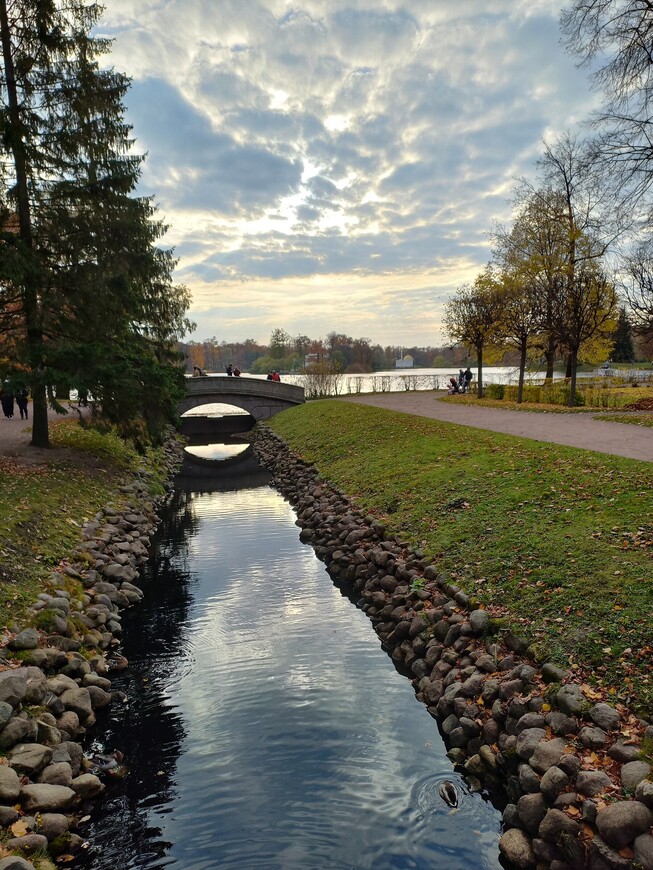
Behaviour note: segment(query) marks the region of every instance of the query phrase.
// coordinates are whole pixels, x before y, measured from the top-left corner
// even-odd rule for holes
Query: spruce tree
[[[634,362],[635,356],[634,348],[632,338],[632,327],[625,307],[621,306],[619,310],[619,314],[611,357],[613,362],[630,363]]]
[[[0,0],[0,23],[4,65],[1,89],[0,119],[5,168],[4,189],[5,215],[0,267],[0,294],[18,301],[19,316],[12,321],[17,366],[26,368],[34,401],[32,444],[48,446],[46,391],[55,383],[83,389],[93,394],[105,418],[133,431],[135,421],[142,419],[153,436],[173,414],[182,383],[174,346],[190,324],[184,319],[189,297],[185,288],[172,286],[172,252],[157,249],[156,242],[165,231],[151,200],[134,195],[143,159],[131,153],[130,127],[125,123],[123,99],[130,83],[121,73],[99,66],[111,43],[92,33],[102,11],[98,5],[77,0]]]

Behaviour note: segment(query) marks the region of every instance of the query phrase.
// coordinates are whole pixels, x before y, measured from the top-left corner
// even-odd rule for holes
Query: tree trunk
[[[476,348],[477,354],[478,377],[477,384],[477,394],[479,398],[483,398],[483,379],[482,374],[483,356],[483,350],[482,346]]]
[[[527,352],[527,342],[523,340],[520,352],[520,364],[518,388],[517,399],[517,403],[521,404],[523,400],[523,388],[525,375],[525,371]]]
[[[572,355],[573,354],[569,353],[566,359],[566,363],[565,378],[569,380],[572,376],[572,370],[573,366],[572,359]]]
[[[5,129],[5,136],[9,139],[16,173],[16,192],[20,239],[27,250],[33,251],[31,216],[29,199],[26,148],[20,133],[21,121],[6,0],[0,0],[0,32],[5,73],[5,84],[7,96],[9,123]],[[47,408],[44,383],[38,374],[42,366],[43,354],[43,339],[39,316],[38,295],[31,276],[22,276],[22,288],[23,316],[32,372],[34,376],[31,386],[33,402],[32,438],[31,445],[38,447],[49,447]]]
[[[569,357],[570,377],[570,387],[568,405],[570,407],[575,407],[576,393],[577,370],[578,350],[576,349],[570,353]]]
[[[551,382],[553,379],[556,350],[555,340],[549,339],[548,345],[544,352],[546,363],[546,369],[545,382]]]

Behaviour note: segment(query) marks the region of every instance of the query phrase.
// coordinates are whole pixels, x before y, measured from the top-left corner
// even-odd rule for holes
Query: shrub
[[[490,399],[499,400],[504,400],[505,386],[501,384],[489,384],[486,389],[486,398]]]

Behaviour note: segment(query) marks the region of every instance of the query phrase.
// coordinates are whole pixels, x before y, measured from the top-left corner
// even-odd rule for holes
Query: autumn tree
[[[517,350],[519,354],[519,375],[517,397],[517,402],[521,403],[523,399],[523,390],[528,354],[541,330],[541,315],[539,289],[534,281],[516,271],[501,276],[498,288],[501,295],[501,315],[496,330],[496,339],[503,345]]]
[[[607,339],[613,335],[616,327],[616,318],[618,306],[618,297],[614,285],[595,262],[588,260],[576,268],[573,281],[568,281],[564,273],[559,280],[559,293],[555,311],[554,328],[556,336],[569,353],[571,366],[570,388],[568,405],[575,405],[577,368],[580,350],[583,343],[602,338]]]
[[[462,344],[476,353],[478,370],[477,387],[479,397],[483,396],[483,357],[484,351],[496,336],[502,312],[502,296],[497,286],[496,277],[489,266],[475,281],[473,285],[463,284],[448,301],[445,307],[445,326],[448,336],[454,341]]]

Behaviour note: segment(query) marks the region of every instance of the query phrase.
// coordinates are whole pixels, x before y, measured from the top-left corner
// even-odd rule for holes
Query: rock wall
[[[70,561],[52,575],[52,594],[41,593],[32,608],[28,628],[14,627],[5,634],[0,652],[0,828],[9,829],[3,847],[26,856],[46,851],[53,857],[74,852],[86,844],[74,831],[79,819],[104,790],[103,776],[121,772],[121,757],[86,758],[80,742],[96,721],[96,712],[110,705],[118,693],[111,691],[111,672],[128,666],[126,661],[117,651],[121,629],[121,610],[139,602],[143,594],[134,582],[148,556],[151,535],[158,524],[157,503],[150,495],[145,469],[133,483],[120,487],[116,497],[122,508],[106,507],[82,528],[82,542]],[[172,440],[164,452],[170,478],[179,465],[183,449]],[[24,858],[7,857],[0,860],[0,870],[34,867]],[[70,578],[82,583],[82,594],[71,594],[70,588],[80,588]]]
[[[269,428],[258,426],[251,437],[261,462],[273,473],[273,485],[296,507],[301,540],[311,544],[335,582],[350,593],[369,617],[387,653],[411,679],[417,696],[438,723],[454,763],[462,767],[471,783],[502,790],[509,802],[504,812],[504,829],[499,846],[504,858],[514,867],[559,870],[653,869],[653,784],[652,780],[653,726],[596,698],[592,688],[573,682],[573,676],[551,663],[539,663],[526,657],[527,643],[509,631],[496,631],[488,612],[475,606],[460,588],[450,583],[423,554],[387,536],[384,526],[372,516],[364,516],[344,493],[328,485],[315,468],[293,454]]]

